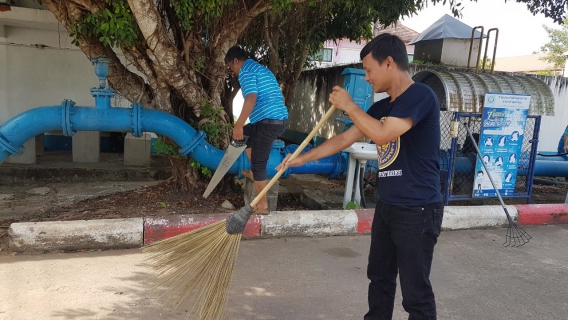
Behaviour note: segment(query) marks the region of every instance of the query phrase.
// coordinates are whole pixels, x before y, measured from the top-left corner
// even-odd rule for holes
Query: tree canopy
[[[568,20],[564,20],[564,24],[563,24],[561,29],[556,29],[548,27],[544,25],[543,27],[548,34],[550,41],[541,48],[542,52],[547,53],[547,56],[543,60],[547,61],[553,64],[555,68],[563,68],[565,64],[566,58],[565,53],[568,52],[568,24],[567,26]]]
[[[347,38],[357,41],[371,37],[371,23],[379,20],[381,24],[388,25],[402,17],[416,14],[427,4],[448,5],[454,14],[459,16],[462,4],[457,0],[201,0],[76,0],[72,1],[42,0],[45,5],[67,29],[77,45],[88,58],[104,56],[111,60],[109,82],[113,88],[131,102],[139,102],[146,108],[154,108],[169,112],[180,117],[198,129],[204,130],[210,142],[223,150],[228,145],[232,122],[232,99],[235,94],[234,81],[228,81],[223,56],[232,45],[242,42],[275,72],[282,84],[285,95],[289,96],[309,54],[315,52],[325,40]],[[527,8],[535,14],[541,13],[559,22],[565,17],[566,1],[516,0],[527,4]],[[188,184],[195,176],[179,173]],[[117,52],[123,55],[127,62],[122,64]]]

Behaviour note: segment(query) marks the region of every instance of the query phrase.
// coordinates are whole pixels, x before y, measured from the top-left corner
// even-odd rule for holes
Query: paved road
[[[456,231],[443,233],[436,250],[432,279],[438,299],[439,319],[501,319],[566,319],[568,314],[568,225],[527,227],[534,240],[523,248],[503,248],[504,229]],[[366,259],[369,243],[369,235],[352,237],[296,238],[246,241],[242,244],[234,281],[229,294],[227,319],[362,319],[366,306]],[[0,320],[39,319],[187,319],[187,313],[174,311],[154,300],[147,291],[150,271],[144,263],[145,255],[138,250],[119,250],[102,252],[34,255],[0,256]],[[397,295],[395,319],[406,319]]]

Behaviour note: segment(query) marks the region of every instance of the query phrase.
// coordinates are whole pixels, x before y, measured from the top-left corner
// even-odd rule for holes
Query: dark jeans
[[[405,207],[392,205],[377,201],[372,228],[372,236],[367,274],[370,281],[368,295],[369,310],[363,319],[368,320],[381,320],[392,319],[396,288],[396,278],[399,271],[401,288],[403,298],[402,305],[409,314],[409,320],[430,319],[436,319],[436,312],[435,299],[429,278],[434,247],[440,234],[443,215],[443,206],[441,202],[418,207]]]
[[[247,148],[251,148],[251,169],[255,181],[262,181],[267,180],[266,168],[268,160],[273,143],[286,129],[286,125],[259,123],[248,124],[243,127],[243,134],[249,137],[247,141]]]

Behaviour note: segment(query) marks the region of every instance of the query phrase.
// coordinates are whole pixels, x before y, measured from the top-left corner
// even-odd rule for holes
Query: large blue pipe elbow
[[[0,164],[9,156],[22,154],[23,150],[22,145],[31,138],[46,131],[61,130],[63,119],[61,106],[46,106],[29,110],[14,117],[0,127]]]

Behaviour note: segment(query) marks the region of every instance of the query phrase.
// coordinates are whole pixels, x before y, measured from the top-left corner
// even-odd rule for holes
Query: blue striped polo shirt
[[[238,79],[241,86],[243,97],[253,93],[257,93],[257,99],[256,104],[249,117],[251,123],[255,123],[265,119],[284,120],[288,120],[288,111],[285,105],[282,93],[276,78],[270,70],[251,59],[247,59],[239,71]]]

